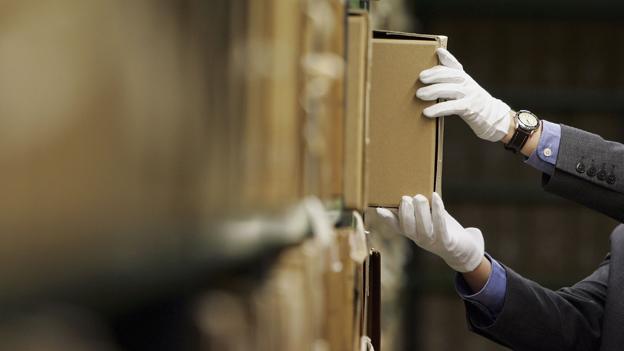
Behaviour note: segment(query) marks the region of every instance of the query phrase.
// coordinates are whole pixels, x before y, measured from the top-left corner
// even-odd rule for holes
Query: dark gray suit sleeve
[[[543,187],[547,191],[566,198],[603,213],[619,221],[624,223],[624,145],[616,142],[607,141],[597,135],[567,126],[561,125],[561,136],[558,156],[554,176],[543,175]]]
[[[516,350],[581,350],[585,351],[598,350],[600,342],[601,325],[606,296],[609,264],[611,258],[607,257],[593,274],[571,287],[553,291],[521,276],[507,267],[507,289],[503,309],[495,321],[489,325],[482,325],[481,311],[471,304],[466,302],[467,317],[470,329],[498,343]]]

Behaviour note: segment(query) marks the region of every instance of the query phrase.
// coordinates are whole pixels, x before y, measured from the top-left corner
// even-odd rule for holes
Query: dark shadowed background
[[[468,73],[492,95],[504,101],[514,109],[528,109],[544,119],[590,131],[610,140],[624,142],[624,69],[621,64],[624,58],[624,4],[610,1],[502,1],[418,0],[403,3],[396,1],[385,4],[386,17],[377,20],[377,26],[391,29],[448,35],[448,48],[460,61]],[[504,150],[501,144],[494,144],[478,139],[460,119],[451,117],[446,119],[443,184],[443,195],[448,211],[465,226],[476,226],[484,232],[487,253],[520,273],[554,290],[572,284],[590,274],[607,254],[610,231],[617,225],[617,221],[542,191],[540,172],[523,163],[523,159]],[[418,250],[409,268],[411,290],[404,299],[410,306],[405,324],[406,349],[441,350],[496,350],[505,349],[467,331],[463,306],[453,289],[453,275],[441,260]]]

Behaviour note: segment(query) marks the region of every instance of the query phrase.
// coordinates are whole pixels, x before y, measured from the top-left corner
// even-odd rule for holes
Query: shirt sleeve
[[[478,308],[484,315],[477,319],[481,321],[479,324],[488,325],[492,324],[500,313],[503,307],[505,298],[507,283],[506,272],[503,266],[486,253],[486,257],[491,261],[492,269],[490,276],[482,289],[478,292],[474,293],[467,284],[462,275],[458,273],[455,280],[455,287],[457,292],[464,300]]]
[[[542,133],[536,150],[526,159],[525,163],[549,175],[553,175],[554,173],[555,167],[557,160],[561,135],[561,125],[553,123],[543,120],[543,126]]]

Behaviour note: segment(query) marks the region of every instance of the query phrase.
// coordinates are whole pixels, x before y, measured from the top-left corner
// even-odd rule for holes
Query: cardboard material
[[[306,18],[299,24],[303,29],[302,43],[303,55],[301,61],[304,73],[303,89],[300,101],[306,112],[302,129],[304,146],[303,161],[303,194],[317,196],[331,207],[337,206],[343,195],[343,175],[344,169],[343,158],[345,110],[346,106],[345,87],[345,44],[346,12],[345,2],[338,0],[316,0],[305,6]]]
[[[370,87],[370,72],[371,36],[370,22],[368,13],[363,11],[350,12],[348,19],[348,37],[347,110],[345,121],[344,184],[344,207],[350,209],[363,210],[367,204],[367,173],[366,142],[368,138],[368,122]]]
[[[357,337],[354,335],[355,313],[354,305],[355,301],[355,281],[356,263],[351,258],[351,249],[349,241],[353,233],[353,228],[339,228],[336,232],[337,245],[340,256],[340,261],[342,266],[340,270],[328,270],[326,273],[326,286],[325,291],[326,295],[325,336],[331,350],[353,350],[354,341]]]
[[[246,26],[247,31],[241,42],[247,41],[250,59],[244,63],[248,65],[241,73],[245,78],[245,85],[234,88],[245,89],[245,101],[232,101],[232,106],[247,103],[244,123],[242,140],[233,140],[232,150],[241,150],[242,167],[228,172],[227,177],[241,177],[243,181],[234,184],[234,190],[229,193],[231,198],[240,187],[244,201],[239,207],[249,207],[253,210],[281,208],[298,200],[301,194],[301,120],[304,112],[299,103],[301,71],[300,65],[301,51],[299,44],[300,38],[301,8],[296,2],[271,0],[263,2],[249,2],[249,14]],[[274,18],[282,19],[275,22]]]
[[[327,187],[321,194],[323,200],[327,201],[338,200],[343,197],[344,157],[343,159],[344,141],[344,130],[346,103],[345,90],[345,67],[346,39],[345,35],[346,25],[346,7],[343,1],[337,0],[328,1],[333,9],[334,19],[334,31],[330,40],[327,53],[331,54],[336,62],[337,72],[336,76],[332,83],[330,91],[327,97],[328,128],[326,131],[327,147],[325,150],[325,169],[323,172],[323,177],[329,176],[329,179],[324,179],[329,183]]]
[[[446,46],[446,37],[383,31],[374,31],[373,35],[371,88],[370,141],[368,150],[369,162],[369,171],[368,202],[370,206],[397,207],[402,195],[422,194],[430,198],[432,191],[441,192],[442,149],[443,119],[428,119],[422,115],[422,110],[433,103],[419,100],[415,95],[416,90],[424,85],[418,80],[419,73],[423,70],[439,64],[435,52],[437,48]]]

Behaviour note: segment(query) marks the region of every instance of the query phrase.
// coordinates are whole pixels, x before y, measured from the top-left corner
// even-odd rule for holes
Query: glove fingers
[[[453,68],[463,70],[463,67],[459,61],[446,49],[442,48],[438,48],[436,51],[437,54],[440,62],[442,65]]]
[[[441,102],[431,106],[423,110],[423,114],[427,117],[434,118],[445,116],[454,115],[459,115],[463,113],[466,109],[465,102],[462,98],[458,100],[453,100]]]
[[[452,83],[439,83],[418,89],[416,93],[417,97],[423,100],[430,101],[440,99],[459,99],[465,96],[461,90],[462,86],[460,84]]]
[[[441,241],[441,242],[445,248],[449,248],[452,244],[452,240],[446,224],[446,212],[441,198],[435,191],[432,195],[432,219],[434,230],[440,237],[436,238]]]
[[[434,234],[429,203],[426,197],[418,193],[413,199],[413,203],[415,220],[416,233],[417,239],[417,243],[431,243],[434,239]]]
[[[422,71],[419,76],[420,81],[426,84],[441,83],[460,83],[464,82],[465,78],[464,77],[465,73],[462,71],[444,66],[439,65],[432,68]]]
[[[400,234],[401,230],[399,223],[399,220],[397,214],[391,210],[387,208],[376,208],[376,214],[387,224],[395,231]]]
[[[401,231],[406,235],[413,238],[415,237],[416,231],[414,214],[414,210],[411,197],[407,196],[403,196],[400,203],[399,208],[399,220]]]

